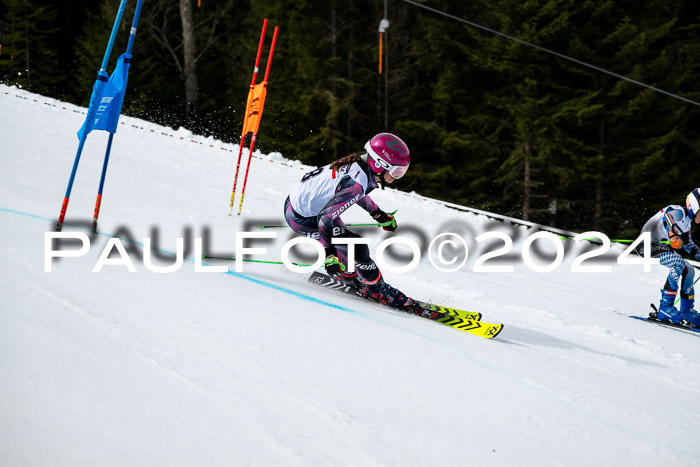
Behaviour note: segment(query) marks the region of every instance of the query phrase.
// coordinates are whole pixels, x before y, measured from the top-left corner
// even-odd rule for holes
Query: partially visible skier
[[[667,279],[661,293],[661,299],[658,313],[652,312],[650,317],[696,327],[700,327],[700,314],[694,310],[694,267],[685,258],[700,260],[700,249],[693,241],[691,237],[691,230],[692,222],[700,223],[700,188],[696,188],[687,196],[685,206],[675,205],[670,205],[662,209],[649,219],[642,229],[642,232],[651,232],[651,256],[660,260],[660,264],[670,269]],[[680,310],[673,306],[680,286]],[[639,244],[638,251],[641,255],[643,245]]]
[[[386,231],[395,231],[397,224],[393,216],[380,209],[368,194],[379,186],[390,183],[406,174],[410,161],[410,153],[406,144],[398,137],[389,133],[380,133],[365,143],[365,153],[354,153],[304,175],[286,199],[284,207],[286,221],[293,230],[300,235],[317,239],[325,249],[326,257],[324,265],[329,275],[357,288],[360,293],[371,299],[407,312],[434,318],[435,312],[428,311],[402,292],[386,283],[376,263],[371,259],[368,246],[364,244],[355,245],[355,271],[350,273],[348,267],[348,246],[330,242],[334,238],[356,238],[361,236],[347,229],[340,216],[355,203],[367,211]]]

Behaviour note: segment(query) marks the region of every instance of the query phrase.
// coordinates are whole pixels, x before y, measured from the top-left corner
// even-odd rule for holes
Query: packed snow
[[[524,241],[535,229],[452,208],[418,194],[389,189],[374,191],[373,198],[385,211],[396,211],[399,229],[391,234],[370,226],[355,229],[370,239],[373,253],[384,238],[405,237],[422,247],[440,233],[454,232],[470,246],[467,262],[455,272],[439,272],[425,252],[416,268],[406,273],[384,272],[387,281],[415,298],[482,313],[484,321],[505,324],[496,339],[486,339],[307,283],[308,275],[277,264],[245,262],[238,273],[234,261],[197,258],[194,241],[201,238],[205,255],[229,258],[236,255],[236,236],[246,232],[275,232],[277,239],[245,240],[246,247],[266,250],[244,258],[280,262],[283,243],[295,236],[286,228],[257,229],[256,225],[284,225],[282,206],[289,190],[310,168],[274,153],[253,157],[241,216],[227,214],[239,146],[124,116],[115,135],[96,235],[89,231],[107,140],[106,132],[90,133],[78,168],[63,232],[88,235],[89,249],[81,256],[48,259],[46,235],[53,232],[72,168],[85,109],[0,84],[0,261],[0,458],[5,466],[153,465],[418,466],[436,465],[545,466],[700,466],[700,335],[628,318],[649,313],[649,302],[657,303],[667,270],[657,264],[645,273],[641,265],[615,263],[625,248],[615,244],[604,261],[588,260],[583,265],[609,265],[612,272],[572,273],[572,263],[593,245],[564,239],[564,261],[551,272],[536,272],[520,257]],[[473,272],[479,257],[504,245],[500,240],[476,243],[477,234],[505,231],[515,242],[508,256],[486,261],[485,266],[513,266],[513,272]],[[532,261],[546,266],[554,256],[553,242],[545,239],[536,242],[545,253]],[[365,212],[354,206],[343,217],[347,224],[372,222]],[[408,247],[397,244],[391,263],[407,263]],[[310,246],[295,248],[296,261],[313,262]],[[175,268],[179,237],[185,239],[184,263]],[[78,251],[80,241],[63,241],[61,252]],[[149,262],[145,263],[144,243],[150,240]],[[174,272],[151,271],[173,265]]]

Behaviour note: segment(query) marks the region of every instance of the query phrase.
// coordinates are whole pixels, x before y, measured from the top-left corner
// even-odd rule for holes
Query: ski
[[[631,318],[646,321],[652,323],[654,323],[681,331],[690,332],[700,333],[700,328],[696,328],[689,325],[685,325],[678,323],[674,323],[669,321],[657,319],[658,311],[657,307],[653,303],[649,305],[653,311],[648,317],[634,316],[628,316]]]
[[[430,311],[435,311],[469,320],[481,321],[482,314],[477,312],[472,312],[434,304],[427,302],[416,300],[417,303],[424,308]]]
[[[676,330],[685,332],[690,333],[700,333],[700,328],[694,328],[675,323],[660,320],[649,317],[646,317],[630,315],[629,317],[634,319],[641,320],[646,322],[653,323]]]
[[[422,307],[432,311],[438,311],[441,315],[434,319],[427,318],[453,328],[486,338],[493,338],[497,336],[503,328],[503,324],[492,324],[481,321],[482,313],[475,313],[422,301],[417,301]],[[315,272],[309,277],[308,281],[326,288],[352,295],[365,299],[362,295],[358,294],[355,288],[325,274],[319,272]]]
[[[326,274],[318,272],[314,272],[310,277],[308,281],[332,290],[337,290],[348,294],[355,295],[361,298],[366,298],[356,292],[354,287],[347,285],[336,279],[331,277]],[[431,311],[436,311],[453,316],[459,317],[466,320],[480,321],[482,317],[482,313],[471,312],[434,304],[427,302],[416,300],[417,303],[424,308]]]

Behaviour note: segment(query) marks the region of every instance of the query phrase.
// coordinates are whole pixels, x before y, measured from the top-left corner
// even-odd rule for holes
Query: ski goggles
[[[375,164],[386,170],[393,179],[399,179],[405,175],[407,171],[409,166],[392,165],[387,162],[378,156],[372,149],[368,141],[365,147],[369,156]]]
[[[390,176],[395,179],[399,179],[405,175],[408,169],[408,166],[389,166],[391,167],[387,170]]]

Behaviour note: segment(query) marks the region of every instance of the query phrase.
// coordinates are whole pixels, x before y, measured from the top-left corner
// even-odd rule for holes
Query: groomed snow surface
[[[519,259],[523,239],[535,231],[452,209],[417,194],[386,189],[372,196],[387,211],[397,210],[399,230],[393,234],[363,226],[356,230],[372,240],[372,252],[383,239],[393,236],[428,240],[443,232],[458,232],[470,244],[469,261],[455,273],[439,272],[425,256],[411,273],[384,273],[386,280],[413,297],[482,313],[485,321],[506,324],[499,337],[489,340],[306,283],[306,275],[275,264],[245,263],[238,274],[232,261],[205,260],[203,267],[229,266],[231,272],[195,272],[193,239],[202,238],[208,255],[234,256],[237,232],[260,232],[254,225],[283,223],[282,205],[290,188],[309,168],[275,154],[253,158],[242,215],[227,215],[238,146],[123,116],[113,145],[98,228],[84,256],[52,259],[50,272],[45,272],[45,234],[54,230],[73,163],[85,109],[0,85],[0,458],[6,466],[232,466],[366,466],[700,466],[700,334],[666,328],[627,317],[647,314],[650,302],[656,302],[667,271],[659,265],[646,274],[639,265],[612,265],[611,273],[571,273],[571,264],[585,246],[568,241],[564,262],[552,272],[536,273]],[[90,133],[73,188],[63,232],[88,234],[107,140],[106,132]],[[489,260],[484,265],[514,265],[514,272],[476,273],[472,268],[486,246],[474,243],[474,235],[497,230],[507,232],[516,242],[506,261]],[[173,265],[177,238],[184,237],[188,246],[183,266],[173,273],[150,272],[142,260],[144,238],[151,238],[156,266]],[[100,272],[92,272],[110,238],[119,236],[136,271],[106,261]],[[267,249],[247,258],[278,261],[290,230],[279,228],[276,240],[247,241],[246,246]],[[371,221],[364,211],[354,206],[343,216],[346,223]],[[81,246],[65,242],[63,252]],[[613,247],[613,260],[624,248]],[[109,259],[120,262],[116,248]]]

